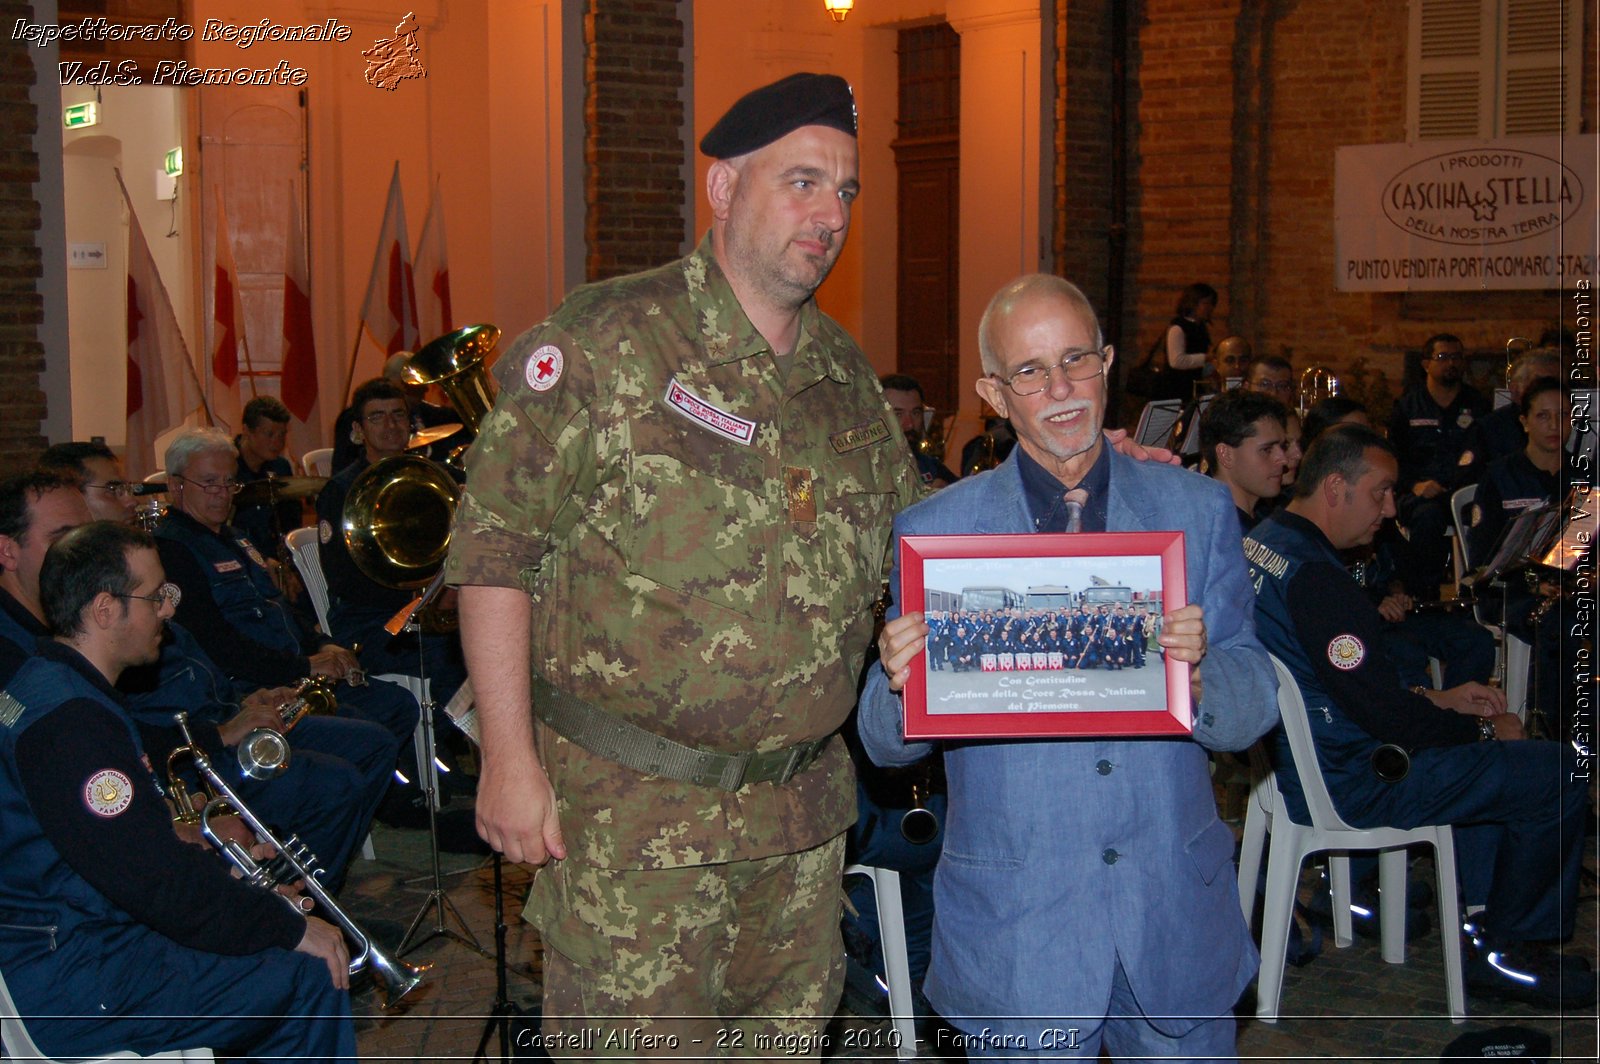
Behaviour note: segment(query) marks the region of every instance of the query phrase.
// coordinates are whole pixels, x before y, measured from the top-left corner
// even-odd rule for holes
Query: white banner
[[[1493,141],[1445,141],[1341,147],[1335,153],[1335,287],[1341,291],[1475,290],[1568,288],[1596,274],[1597,137],[1509,137]]]

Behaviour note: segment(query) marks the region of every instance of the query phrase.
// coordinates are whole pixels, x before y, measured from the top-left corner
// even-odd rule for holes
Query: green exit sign
[[[183,174],[183,160],[181,148],[175,148],[168,151],[164,156],[163,167],[164,172],[167,176],[174,177]]]
[[[93,126],[98,123],[98,103],[91,101],[77,104],[68,105],[63,108],[63,124],[65,129],[73,129]]]

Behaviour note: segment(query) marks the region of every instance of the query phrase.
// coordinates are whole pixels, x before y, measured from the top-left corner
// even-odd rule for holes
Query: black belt
[[[532,678],[534,714],[554,731],[590,753],[643,773],[735,792],[748,784],[767,782],[783,784],[812,764],[832,736],[826,736],[767,752],[731,754],[695,748],[661,737],[551,685],[544,677],[535,673]]]

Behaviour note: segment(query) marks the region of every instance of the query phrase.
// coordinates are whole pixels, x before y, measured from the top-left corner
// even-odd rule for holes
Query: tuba
[[[354,563],[368,578],[388,587],[415,589],[425,588],[447,555],[453,516],[461,489],[445,469],[420,455],[408,454],[383,459],[365,470],[352,484],[341,518],[341,530]],[[493,405],[494,387],[484,363],[501,335],[497,326],[481,324],[462,328],[431,341],[409,358],[402,372],[408,383],[441,386],[464,424],[476,431]],[[451,455],[451,465],[459,465],[460,452]]]
[[[388,1008],[420,983],[429,966],[415,966],[388,955],[346,914],[320,882],[323,872],[314,856],[294,834],[281,842],[244,804],[193,739],[189,729],[187,713],[179,712],[173,717],[187,745],[174,750],[168,761],[184,753],[192,757],[194,765],[213,796],[196,815],[202,835],[239,870],[248,883],[268,890],[300,880],[307,892],[359,947],[348,964],[351,975],[364,968],[371,973],[383,1007]],[[232,809],[254,831],[258,839],[274,848],[279,856],[264,865],[257,862],[241,844],[221,837],[209,822],[226,808]],[[284,899],[299,912],[301,907],[291,898]]]
[[[484,363],[502,335],[495,325],[479,324],[462,328],[433,340],[410,357],[401,372],[407,383],[421,386],[438,385],[445,393],[451,405],[467,427],[476,431],[493,406],[495,391],[492,380]],[[460,453],[451,453],[450,462],[459,466]]]

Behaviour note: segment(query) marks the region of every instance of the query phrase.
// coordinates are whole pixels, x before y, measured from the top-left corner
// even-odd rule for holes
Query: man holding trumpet
[[[0,697],[0,965],[34,1041],[51,1057],[93,1056],[126,1049],[145,1055],[204,1045],[225,1056],[337,1059],[356,1055],[348,995],[348,952],[338,929],[230,876],[223,863],[180,840],[172,825],[163,782],[153,772],[115,683],[125,668],[154,660],[175,600],[150,535],[104,520],[69,531],[49,549],[40,573],[40,598],[54,638],[20,668]]]

